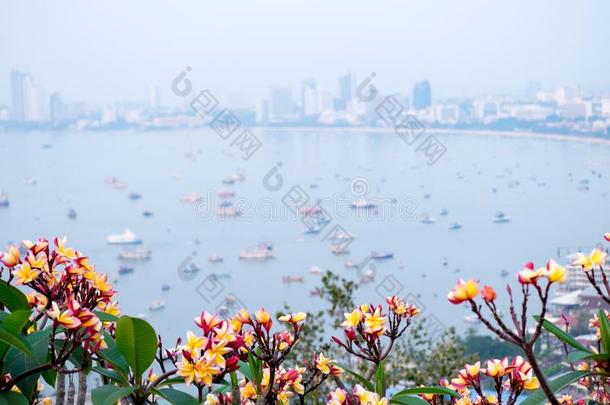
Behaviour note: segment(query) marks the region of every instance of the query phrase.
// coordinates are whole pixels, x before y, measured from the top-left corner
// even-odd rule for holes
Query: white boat
[[[261,244],[260,246],[254,249],[245,249],[240,251],[239,255],[239,259],[244,260],[265,260],[272,259],[275,257],[272,250],[272,247],[266,244]]]
[[[236,208],[232,206],[222,206],[218,208],[217,209],[217,215],[224,218],[237,217],[241,215],[241,212]]]
[[[506,223],[511,221],[509,217],[507,217],[505,213],[501,211],[497,211],[495,215],[493,221],[495,223]]]
[[[331,252],[336,255],[348,254],[350,252],[349,251],[345,245],[339,245],[332,245],[331,248]]]
[[[433,224],[436,222],[435,218],[432,217],[426,214],[427,215],[423,215],[422,219],[420,221],[421,223],[428,224]]]
[[[146,249],[140,248],[130,250],[125,250],[119,253],[117,257],[121,260],[130,261],[142,261],[151,259],[151,251]]]
[[[222,263],[224,260],[222,256],[216,255],[212,255],[208,257],[208,261],[211,263]]]
[[[320,267],[316,266],[312,266],[309,270],[309,272],[310,274],[319,275],[322,273],[322,269]]]
[[[302,283],[304,280],[305,279],[301,276],[284,276],[282,279],[283,283],[289,284],[292,283],[299,282],[297,283]]]
[[[344,267],[349,269],[350,268],[358,268],[359,266],[359,265],[352,262],[352,261],[348,261],[344,263]]]
[[[440,212],[440,215],[443,216],[447,216],[449,212],[448,211],[446,208],[442,208]]]
[[[156,300],[152,302],[151,302],[149,306],[149,310],[154,311],[160,310],[164,308],[166,304],[165,301],[161,300]]]
[[[394,256],[395,255],[391,252],[381,251],[373,251],[370,256],[372,259],[377,260],[392,259]]]
[[[347,231],[344,231],[339,229],[335,232],[336,233],[329,238],[332,240],[339,240],[337,241],[346,240],[350,240],[355,239],[356,235],[353,234]]]
[[[235,197],[235,192],[230,190],[225,189],[221,189],[217,191],[217,196],[224,199]]]
[[[10,205],[10,203],[7,195],[2,191],[0,191],[0,206],[4,206],[5,207]]]
[[[130,229],[126,229],[122,234],[116,234],[107,236],[107,244],[117,244],[119,245],[124,244],[131,244],[129,245],[137,244],[141,244],[142,240],[136,237],[136,236]]]
[[[194,274],[200,271],[201,270],[199,266],[192,262],[191,262],[183,269],[183,273],[190,274]]]
[[[189,194],[188,194],[179,198],[179,201],[183,203],[192,204],[196,203],[201,197],[196,193],[191,193]]]
[[[354,200],[351,205],[352,208],[361,209],[370,209],[375,208],[378,206],[377,205],[368,200],[363,198],[359,198],[359,199]]]

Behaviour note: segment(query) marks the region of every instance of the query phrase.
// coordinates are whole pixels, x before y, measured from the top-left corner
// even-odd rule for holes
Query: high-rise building
[[[269,117],[269,104],[267,100],[261,99],[257,99],[256,101],[255,112],[255,119],[257,123],[265,124],[268,123]]]
[[[49,121],[49,99],[44,89],[36,84],[30,74],[25,74],[22,81],[23,97],[24,115],[23,119],[26,121],[37,122]]]
[[[61,96],[57,91],[51,94],[49,103],[50,117],[52,123],[57,124],[63,121],[65,117],[64,105]]]
[[[339,90],[339,96],[335,101],[335,108],[338,110],[346,110],[350,102],[354,97],[354,81],[353,76],[349,73],[346,74],[338,78]]]
[[[149,89],[149,107],[152,109],[156,109],[160,107],[160,98],[159,87],[155,85],[151,85]]]
[[[23,81],[25,73],[16,70],[11,71],[11,111],[12,119],[16,121],[23,121],[24,119]]]
[[[428,80],[424,80],[415,84],[413,91],[413,109],[418,110],[425,109],[431,105],[431,88],[430,84]]]
[[[277,87],[270,90],[270,116],[276,118],[280,118],[288,116],[294,114],[294,106],[292,98],[292,91],[288,88],[281,88]]]

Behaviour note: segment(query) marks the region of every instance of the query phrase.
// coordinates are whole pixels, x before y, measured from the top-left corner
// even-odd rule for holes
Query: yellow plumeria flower
[[[558,265],[555,261],[551,259],[547,264],[546,269],[542,271],[544,276],[551,282],[564,283],[567,279],[567,271],[565,267]]]
[[[196,382],[200,383],[202,382],[210,387],[212,385],[213,377],[216,375],[220,374],[221,370],[213,365],[212,366],[212,362],[208,362],[205,358],[201,358],[195,365],[195,378]]]
[[[270,319],[270,314],[265,310],[261,308],[255,314],[255,318],[257,322],[262,324],[267,323]]]
[[[577,253],[577,257],[573,264],[580,266],[584,269],[582,270],[588,271],[592,269],[596,266],[602,266],[606,263],[607,254],[599,249],[595,248],[597,249],[593,249],[589,256],[582,253]]]
[[[363,313],[358,309],[356,309],[350,313],[344,313],[345,319],[345,321],[340,325],[345,328],[350,327],[357,327],[364,317]]]
[[[365,321],[364,319],[365,326],[365,330],[367,333],[380,335],[385,332],[385,327],[386,317],[381,315],[381,310],[378,306],[375,310],[373,314],[367,313],[365,315]]]
[[[199,357],[199,351],[205,346],[206,342],[206,338],[197,336],[191,331],[188,331],[187,334],[186,344],[182,346],[182,349],[186,350],[194,357]]]
[[[17,284],[26,284],[31,282],[37,279],[41,272],[41,269],[33,269],[28,262],[23,262],[19,267],[19,268],[13,271],[13,275],[15,276]]]
[[[211,347],[204,352],[204,358],[210,362],[222,368],[224,368],[226,364],[226,361],[223,355],[229,353],[233,350],[230,348],[226,347],[227,341],[220,341],[216,343],[212,343]]]
[[[315,365],[318,370],[324,374],[329,374],[330,372],[330,367],[334,361],[332,359],[325,357],[323,353],[321,353],[315,360]]]
[[[58,251],[60,255],[67,259],[76,259],[77,257],[75,250],[71,248],[66,248],[65,245],[67,241],[66,237],[62,238],[64,239],[55,238],[55,243],[58,249],[57,251]]]

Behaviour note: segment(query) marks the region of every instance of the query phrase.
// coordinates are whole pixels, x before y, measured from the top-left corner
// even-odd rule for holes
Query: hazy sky
[[[0,104],[9,104],[9,75],[12,68],[28,71],[48,90],[59,90],[68,101],[85,100],[94,104],[122,100],[145,100],[151,84],[160,86],[163,101],[168,101],[169,85],[173,77],[187,65],[192,67],[196,87],[215,89],[232,101],[266,95],[269,84],[297,86],[300,80],[311,76],[334,91],[337,75],[350,70],[361,77],[374,70],[380,90],[410,93],[414,81],[426,78],[432,82],[433,98],[489,92],[522,94],[529,80],[538,80],[548,87],[562,84],[579,85],[586,89],[610,90],[610,0],[521,0],[501,1],[479,0],[284,0],[150,1],[107,0],[94,3],[90,1],[3,0],[0,4]]]

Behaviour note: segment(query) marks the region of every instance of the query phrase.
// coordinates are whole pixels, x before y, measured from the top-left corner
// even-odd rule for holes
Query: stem
[[[57,372],[56,379],[56,394],[55,405],[64,405],[65,403],[65,376],[62,370],[58,370]]]
[[[70,376],[69,381],[68,391],[67,392],[66,405],[74,405],[75,395],[75,387],[74,383],[73,378],[74,377]]]
[[[524,345],[523,349],[535,375],[537,376],[540,386],[544,392],[547,397],[549,401],[552,405],[560,405],[554,394],[550,388],[546,379],[541,370],[537,360],[530,345]]]
[[[77,398],[76,405],[85,405],[87,390],[87,375],[85,371],[80,371],[79,376],[78,394]]]

